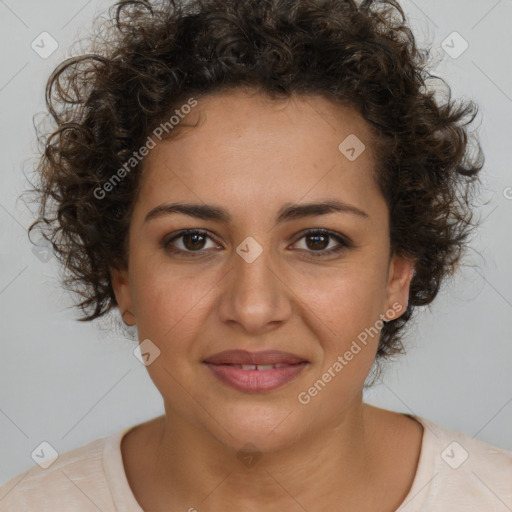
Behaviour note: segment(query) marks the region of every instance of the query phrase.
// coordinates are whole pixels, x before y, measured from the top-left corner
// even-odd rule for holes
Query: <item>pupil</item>
[[[200,249],[201,243],[200,241],[199,244],[199,248],[196,243],[197,242],[197,238],[201,239],[205,237],[204,236],[200,234],[186,234],[184,238],[185,242],[185,246],[189,249]],[[196,241],[192,242],[192,245],[187,243],[187,240],[190,240],[192,237]],[[203,242],[204,244],[204,239]]]
[[[325,242],[327,238],[327,236],[325,235],[319,234],[321,235],[311,235],[307,238],[311,240],[312,239],[317,241],[313,243],[317,243],[322,237],[324,242],[322,247],[315,247],[318,249],[324,249],[328,244],[326,246]],[[314,247],[309,247],[312,248],[316,248]]]

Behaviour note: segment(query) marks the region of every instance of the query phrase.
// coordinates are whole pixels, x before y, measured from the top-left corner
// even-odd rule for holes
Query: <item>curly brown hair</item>
[[[383,325],[377,359],[401,352],[403,329],[416,307],[430,304],[438,293],[442,281],[456,270],[473,227],[472,201],[484,158],[478,141],[475,152],[470,151],[468,127],[479,111],[472,101],[454,102],[448,84],[428,71],[429,50],[419,50],[401,7],[396,1],[352,0],[166,0],[159,3],[141,0],[116,2],[93,42],[92,52],[69,58],[56,67],[46,82],[46,106],[57,126],[43,138],[44,150],[37,169],[39,180],[33,189],[37,196],[39,216],[29,229],[39,228],[65,269],[64,285],[79,294],[83,322],[99,318],[117,306],[108,268],[128,266],[127,235],[144,159],[112,187],[104,187],[143,144],[156,127],[189,98],[246,86],[274,98],[285,98],[293,94],[316,94],[356,109],[369,124],[376,137],[377,168],[374,175],[389,208],[391,250],[416,261],[407,308],[400,317]],[[443,102],[437,96],[436,83],[444,86],[448,93]]]

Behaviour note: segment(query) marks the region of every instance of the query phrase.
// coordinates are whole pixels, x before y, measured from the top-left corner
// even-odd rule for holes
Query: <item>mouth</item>
[[[277,351],[250,352],[239,350],[231,350],[222,352],[209,357],[202,362],[221,382],[241,391],[250,392],[261,392],[276,389],[295,379],[310,363],[302,357],[290,353]]]

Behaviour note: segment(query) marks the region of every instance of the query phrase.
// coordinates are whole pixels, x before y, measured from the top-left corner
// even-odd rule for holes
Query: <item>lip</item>
[[[248,392],[261,392],[276,389],[293,380],[309,365],[308,361],[301,357],[291,353],[273,350],[258,352],[250,352],[242,350],[230,350],[219,353],[207,358],[203,363],[220,381],[238,390]],[[242,366],[266,366],[262,369],[252,368],[242,368]],[[267,368],[275,365],[279,367]]]
[[[247,365],[251,364],[262,365],[269,365],[282,364],[291,365],[303,362],[308,362],[307,360],[297,355],[287,352],[273,350],[269,350],[257,352],[251,352],[243,350],[227,350],[208,357],[202,362],[213,364]]]
[[[294,379],[300,374],[309,363],[304,362],[291,365],[287,365],[277,368],[264,370],[252,369],[244,370],[241,366],[235,365],[229,365],[204,363],[217,378],[224,383],[238,390],[248,392],[258,392],[269,391],[280,387]]]

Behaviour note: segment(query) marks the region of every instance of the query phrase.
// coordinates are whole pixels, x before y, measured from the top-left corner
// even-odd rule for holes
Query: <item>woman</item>
[[[474,104],[437,103],[429,84],[424,55],[420,52],[396,2],[299,0],[211,0],[180,3],[120,2],[95,54],[69,59],[55,70],[47,86],[48,107],[58,125],[48,140],[40,165],[40,218],[33,224],[49,238],[67,273],[66,285],[80,293],[84,321],[96,319],[117,307],[125,324],[136,327],[140,358],[163,398],[166,414],[67,453],[12,480],[2,488],[1,511],[41,510],[165,511],[194,510],[420,511],[505,510],[512,508],[512,454],[420,418],[365,405],[361,393],[373,365],[400,352],[404,328],[416,308],[433,302],[444,278],[454,271],[471,228],[471,200],[482,165],[481,153],[472,157],[467,147],[467,128],[477,113]]]

